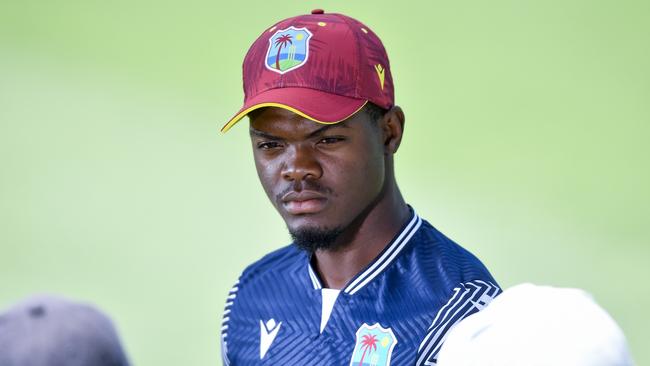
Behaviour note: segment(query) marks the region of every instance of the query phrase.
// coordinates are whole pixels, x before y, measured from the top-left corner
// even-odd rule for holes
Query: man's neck
[[[342,289],[350,280],[375,259],[396,235],[410,216],[410,211],[396,186],[389,194],[376,204],[367,214],[360,218],[359,222],[349,228],[350,232],[345,232],[340,236],[344,241],[336,251],[329,250],[317,251],[313,258],[313,263],[323,283],[323,287],[337,289]]]

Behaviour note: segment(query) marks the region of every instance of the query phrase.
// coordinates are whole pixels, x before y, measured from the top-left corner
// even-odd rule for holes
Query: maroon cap
[[[250,48],[243,61],[243,84],[245,95],[244,106],[221,128],[224,133],[251,111],[259,108],[272,106],[286,109],[319,123],[330,124],[345,120],[361,109],[369,101],[387,110],[394,105],[394,92],[388,57],[380,39],[363,23],[342,14],[325,14],[323,10],[317,9],[310,14],[298,16],[281,21],[263,32]]]

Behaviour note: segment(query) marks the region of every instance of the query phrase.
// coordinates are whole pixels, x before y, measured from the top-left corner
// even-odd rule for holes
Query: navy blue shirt
[[[358,274],[337,294],[335,290],[323,289],[320,280],[311,265],[309,254],[292,245],[280,249],[267,255],[247,268],[229,293],[223,319],[221,339],[224,365],[345,365],[374,366],[435,365],[438,352],[447,332],[462,319],[484,308],[501,290],[483,264],[473,255],[449,239],[413,212],[412,217],[372,263]]]

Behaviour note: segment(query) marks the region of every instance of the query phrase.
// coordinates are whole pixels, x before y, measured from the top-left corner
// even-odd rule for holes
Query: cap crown
[[[277,88],[298,87],[314,89],[333,94],[354,98],[367,100],[387,109],[394,105],[394,92],[388,57],[382,43],[375,33],[359,21],[341,14],[330,13],[303,15],[283,20],[263,32],[253,44],[246,55],[243,65],[243,74],[245,101],[264,91]]]

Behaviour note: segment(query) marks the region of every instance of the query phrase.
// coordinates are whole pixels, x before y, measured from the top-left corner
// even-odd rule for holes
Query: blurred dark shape
[[[0,366],[129,366],[128,358],[122,347],[117,333],[110,318],[92,305],[75,302],[59,297],[47,295],[38,295],[20,302],[0,313]]]

